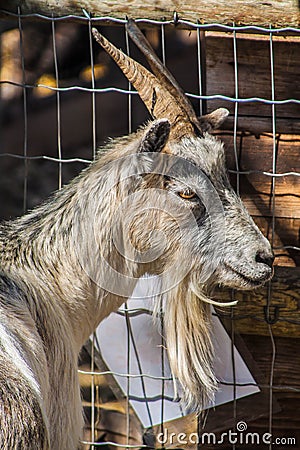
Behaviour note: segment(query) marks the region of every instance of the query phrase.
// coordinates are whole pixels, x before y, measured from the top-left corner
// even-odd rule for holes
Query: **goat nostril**
[[[256,261],[256,262],[265,264],[271,268],[272,268],[273,264],[275,258],[273,254],[271,257],[269,253],[269,255],[267,255],[262,252],[258,252],[255,259]]]

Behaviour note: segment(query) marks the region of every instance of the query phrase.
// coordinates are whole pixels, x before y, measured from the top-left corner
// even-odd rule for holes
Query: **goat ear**
[[[206,115],[199,117],[198,119],[200,123],[200,127],[203,132],[209,132],[215,129],[218,129],[226,119],[229,115],[229,111],[225,108],[220,108]]]
[[[139,150],[139,152],[161,152],[166,144],[169,137],[170,131],[170,122],[166,119],[161,119],[159,120],[155,120],[151,125],[146,131],[143,137]]]

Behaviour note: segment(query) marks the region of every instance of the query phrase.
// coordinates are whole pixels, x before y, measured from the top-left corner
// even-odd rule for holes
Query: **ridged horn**
[[[152,47],[133,19],[128,19],[126,26],[127,31],[131,39],[144,55],[157,79],[160,81],[161,85],[166,87],[166,88],[181,105],[184,109],[190,120],[201,135],[202,133],[201,125],[196,115],[192,105],[182,89],[173,76],[160,60]]]
[[[171,124],[170,139],[178,140],[185,136],[191,135],[195,135],[195,128],[190,119],[185,109],[182,105],[163,84],[159,81],[157,77],[136,61],[126,55],[112,44],[94,28],[92,30],[94,38],[106,51],[111,56],[121,69],[127,78],[135,88],[151,115],[155,118],[167,118]]]

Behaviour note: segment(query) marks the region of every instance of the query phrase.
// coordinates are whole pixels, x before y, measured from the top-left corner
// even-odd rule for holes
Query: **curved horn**
[[[179,139],[187,135],[195,135],[194,127],[185,109],[151,72],[118,49],[99,33],[97,29],[93,28],[92,30],[94,38],[107,52],[111,56],[121,69],[126,77],[130,81],[137,91],[150,113],[155,118],[167,118],[171,124],[170,139]]]
[[[194,125],[198,131],[202,134],[201,126],[192,105],[182,89],[173,76],[160,60],[152,47],[133,19],[127,19],[126,28],[130,37],[135,44],[145,56],[153,72],[162,85],[166,87],[166,88],[181,105],[186,112],[190,120]]]

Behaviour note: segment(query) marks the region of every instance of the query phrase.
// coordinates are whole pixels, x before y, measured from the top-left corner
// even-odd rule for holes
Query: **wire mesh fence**
[[[91,31],[93,24],[104,25],[103,33],[111,36],[129,53],[135,54],[124,26],[126,21],[108,17],[92,18],[85,11],[82,16],[48,17],[37,14],[23,15],[20,11],[4,23],[1,38],[2,56],[1,65],[2,131],[0,160],[3,218],[20,214],[41,201],[54,189],[58,189],[96,157],[98,145],[103,143],[107,137],[130,133],[147,119],[146,112],[136,93],[94,44]],[[300,94],[294,78],[300,75],[295,58],[300,44],[300,30],[296,28],[282,28],[193,23],[179,18],[174,14],[174,21],[139,20],[164,62],[182,84],[200,116],[215,106],[226,106],[230,111],[230,120],[227,128],[218,133],[227,146],[229,170],[237,192],[241,194],[255,219],[271,242],[280,266],[299,267],[299,236],[300,214],[299,176]],[[239,306],[214,312],[227,326],[230,339],[228,350],[233,379],[222,384],[232,386],[232,400],[225,414],[231,417],[234,428],[246,414],[239,404],[237,388],[255,386],[265,392],[265,405],[259,408],[253,405],[249,418],[256,420],[254,430],[259,430],[259,417],[265,417],[262,427],[271,434],[281,429],[283,438],[287,439],[288,429],[283,429],[285,411],[287,422],[291,417],[290,406],[280,402],[280,396],[274,401],[276,392],[292,394],[291,406],[299,402],[299,371],[295,366],[291,376],[276,365],[284,357],[285,347],[282,338],[299,338],[298,285],[288,283],[286,275],[274,284],[270,282],[257,301],[250,293],[244,308]],[[149,430],[154,429],[153,434],[163,431],[165,418],[170,399],[165,384],[170,383],[161,317],[160,342],[160,375],[144,373],[144,362],[132,324],[134,319],[151,315],[151,307],[126,305],[117,315],[122,318],[125,329],[125,371],[121,374],[105,366],[97,333],[85,350],[85,364],[88,360],[91,367],[82,366],[78,372],[86,387],[87,428],[83,442],[87,449],[109,445],[113,447],[134,448],[157,446]],[[237,333],[242,334],[248,347],[262,344],[262,353],[257,355],[265,376],[261,378],[254,369],[254,380],[244,383],[238,381],[235,347],[241,349]],[[145,404],[148,420],[147,433],[140,423],[133,405],[134,400]],[[201,434],[206,419],[201,417],[175,429],[188,433],[192,429]],[[149,398],[145,383],[146,378],[159,380],[157,398]],[[283,303],[276,290],[281,281],[290,290],[291,304]],[[143,396],[134,398],[131,387],[134,378],[140,379]],[[244,448],[242,443],[228,442],[222,448]],[[283,440],[277,443],[267,442],[269,448],[285,448]],[[154,408],[159,408],[159,422],[152,419]],[[287,356],[293,353],[293,343],[288,343]],[[131,368],[133,355],[137,365],[133,374]],[[217,432],[221,428],[213,422],[210,429]],[[277,420],[276,413],[283,408],[283,414]],[[253,301],[257,309],[246,309]],[[230,292],[231,299],[237,298],[238,293]],[[254,335],[266,336],[262,342]],[[292,438],[296,432],[295,426],[290,433]],[[11,58],[14,62],[10,69],[8,62]],[[37,51],[34,44],[35,38],[39,44]],[[121,389],[120,378],[126,379]],[[36,25],[27,19],[37,19]],[[173,447],[169,441],[165,446]]]

